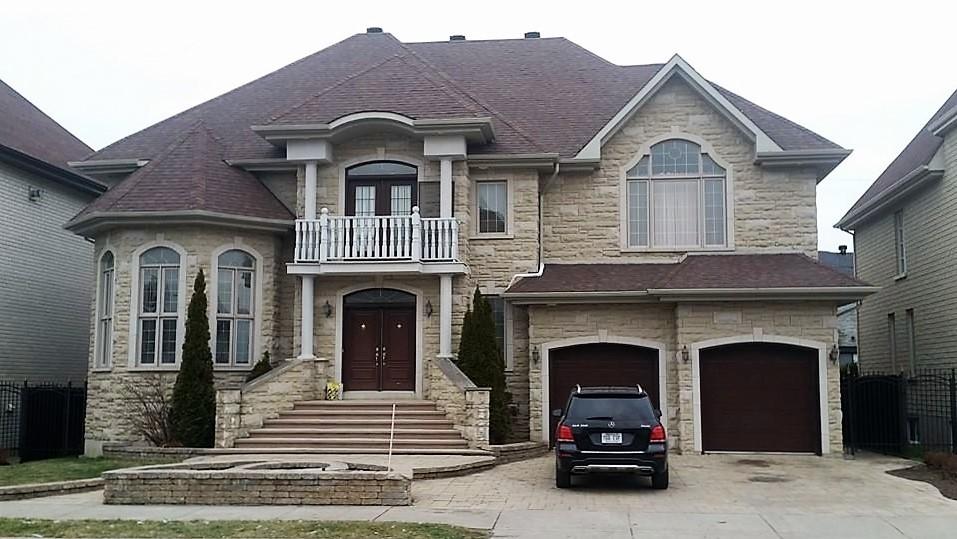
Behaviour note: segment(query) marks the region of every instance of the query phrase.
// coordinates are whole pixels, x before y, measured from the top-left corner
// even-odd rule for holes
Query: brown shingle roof
[[[76,221],[95,213],[136,212],[161,212],[199,210],[269,219],[291,220],[295,217],[261,182],[248,172],[228,165],[223,160],[223,145],[201,122],[197,122],[185,134],[147,164],[93,202],[73,220]]]
[[[638,292],[650,290],[683,290],[781,288],[867,287],[867,284],[825,266],[804,255],[798,254],[742,254],[738,255],[690,255],[677,264],[547,264],[541,277],[523,278],[508,289],[506,293],[589,292]]]
[[[842,221],[874,199],[880,196],[899,180],[919,167],[929,165],[933,157],[943,142],[942,138],[935,135],[930,131],[929,126],[939,119],[943,114],[957,106],[957,91],[955,91],[900,153],[856,202],[842,219]]]
[[[32,157],[60,167],[65,166],[68,161],[81,159],[91,154],[93,150],[0,79],[0,145],[8,147]]]
[[[359,34],[123,139],[94,154],[91,159],[153,159],[199,121],[220,142],[226,159],[258,159],[283,157],[282,150],[260,138],[249,127],[271,123],[323,123],[353,112],[377,111],[401,113],[414,118],[491,117],[497,138],[488,145],[469,148],[470,153],[508,154],[553,152],[565,157],[573,156],[661,69],[661,64],[638,66],[617,66],[563,38],[444,42],[403,44],[389,34]],[[722,91],[785,149],[805,149],[837,146],[809,131],[723,90]],[[255,192],[235,194],[240,204],[230,213],[239,213]],[[178,167],[169,157],[163,166]]]

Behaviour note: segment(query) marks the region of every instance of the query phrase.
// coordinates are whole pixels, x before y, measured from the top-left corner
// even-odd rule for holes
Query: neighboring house
[[[62,228],[64,224],[106,189],[104,185],[67,168],[67,161],[82,159],[94,151],[0,80],[0,226],[4,230],[0,242],[0,380],[23,382],[82,382],[86,377],[90,338],[87,317],[91,304],[93,283],[91,272],[94,244]]]
[[[854,234],[854,247],[858,277],[881,287],[880,291],[864,300],[859,307],[859,362],[864,369],[900,372],[921,368],[957,368],[957,230],[953,226],[957,202],[957,106],[956,91],[836,225]]]
[[[677,55],[664,64],[617,66],[564,39],[527,34],[525,39],[404,43],[375,27],[108,146],[74,167],[92,175],[128,176],[70,221],[69,229],[95,239],[98,273],[112,263],[109,303],[96,305],[87,432],[91,455],[109,440],[136,440],[119,387],[156,373],[170,384],[179,364],[189,290],[199,268],[208,273],[213,355],[219,389],[235,388],[261,353],[317,366],[319,382],[342,381],[347,399],[426,399],[439,403],[468,439],[481,445],[483,424],[464,424],[450,405],[448,378],[474,393],[453,371],[461,324],[475,286],[492,297],[515,411],[515,439],[549,440],[552,410],[562,406],[574,384],[641,384],[662,411],[674,448],[685,451],[754,450],[828,453],[842,448],[835,308],[866,296],[873,288],[818,263],[815,187],[850,151],[705,79]],[[306,381],[290,380],[259,406],[233,404],[246,393],[222,394],[222,410],[264,418],[291,407]],[[286,429],[270,429],[273,445],[317,447]],[[468,400],[464,415],[482,422],[481,401]]]
[[[839,306],[837,310],[838,336],[838,343],[840,351],[840,366],[844,367],[857,362],[857,302]],[[818,256],[819,262],[849,276],[855,277],[854,257],[853,253],[848,253],[846,245],[841,245],[838,252],[819,251]]]

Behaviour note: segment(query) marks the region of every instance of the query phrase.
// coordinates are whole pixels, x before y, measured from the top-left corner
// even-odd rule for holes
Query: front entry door
[[[345,391],[415,391],[415,309],[390,307],[384,308],[346,308],[343,333],[342,375]]]

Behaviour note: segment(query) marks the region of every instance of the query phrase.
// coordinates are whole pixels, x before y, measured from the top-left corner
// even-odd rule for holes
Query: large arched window
[[[345,208],[346,214],[360,217],[383,216],[399,216],[410,215],[412,207],[417,206],[417,168],[409,164],[393,161],[374,161],[352,166],[346,170],[346,195]]]
[[[181,259],[180,254],[168,247],[155,247],[144,252],[139,259],[139,280],[140,284],[138,318],[138,363],[145,366],[172,365],[176,363],[177,334],[179,314],[180,267]]]
[[[255,315],[255,258],[243,250],[233,249],[220,254],[217,260],[217,288],[214,360],[217,365],[247,366],[251,363],[253,344],[253,335]]]
[[[711,156],[702,152],[700,146],[687,140],[671,139],[652,145],[649,154],[642,156],[636,165],[626,172],[627,190],[627,246],[639,248],[694,248],[723,247],[727,245],[726,170],[717,164]]]
[[[115,260],[112,252],[106,251],[100,259],[99,272],[97,315],[97,325],[95,359],[95,368],[109,368],[112,363],[113,321],[114,297],[114,272]]]

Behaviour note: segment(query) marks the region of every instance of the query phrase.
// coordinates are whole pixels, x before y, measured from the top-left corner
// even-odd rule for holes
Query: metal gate
[[[86,385],[75,386],[70,383],[64,384],[43,383],[39,384],[0,382],[0,450],[10,454],[17,454],[22,461],[77,455],[83,453],[85,410],[87,390]]]

